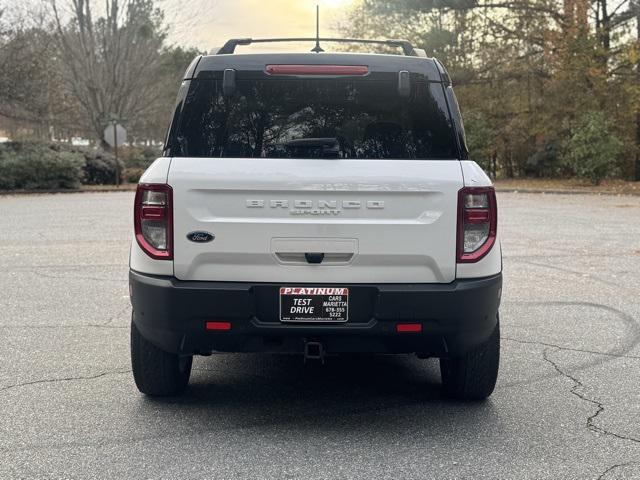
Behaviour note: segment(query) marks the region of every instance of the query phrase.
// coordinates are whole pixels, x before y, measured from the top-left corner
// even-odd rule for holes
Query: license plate
[[[280,321],[285,322],[346,322],[348,318],[349,288],[335,287],[280,287]]]

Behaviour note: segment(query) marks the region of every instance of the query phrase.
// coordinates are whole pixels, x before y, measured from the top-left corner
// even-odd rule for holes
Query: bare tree
[[[98,138],[101,138],[106,118],[114,116],[134,121],[152,110],[158,96],[162,94],[159,85],[162,77],[157,74],[161,65],[161,53],[165,37],[161,11],[155,8],[152,0],[106,0],[105,14],[94,19],[91,0],[70,0],[65,4],[70,8],[68,12],[63,11],[58,0],[51,0],[55,23],[55,37],[58,47],[62,69],[62,75],[69,91],[79,103],[88,123]]]
[[[62,103],[59,96],[58,77],[54,59],[56,53],[51,41],[51,36],[42,26],[45,20],[36,13],[27,21],[14,11],[8,19],[3,18],[4,11],[0,11],[0,116],[13,127],[29,127],[37,137],[49,138],[53,119],[61,112]]]

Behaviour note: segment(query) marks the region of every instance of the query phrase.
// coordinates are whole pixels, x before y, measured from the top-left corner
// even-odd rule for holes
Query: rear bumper
[[[143,336],[160,348],[173,353],[192,354],[207,354],[214,351],[231,352],[269,352],[302,353],[306,342],[321,342],[326,353],[419,353],[437,356],[456,356],[488,338],[496,324],[501,292],[502,274],[484,278],[458,280],[448,284],[361,284],[339,285],[350,290],[349,322],[341,324],[284,324],[279,321],[279,287],[288,285],[269,283],[237,283],[180,281],[173,277],[147,275],[131,271],[130,279],[133,320]],[[231,321],[232,330],[213,332],[205,330],[205,321]],[[396,333],[397,322],[421,323],[422,333]]]

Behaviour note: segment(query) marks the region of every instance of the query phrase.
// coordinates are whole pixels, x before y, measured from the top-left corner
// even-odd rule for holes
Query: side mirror
[[[236,90],[236,71],[233,69],[225,69],[223,73],[223,79],[222,86],[223,94],[226,96],[230,96],[234,94]]]
[[[410,96],[411,91],[410,72],[405,70],[399,72],[398,77],[398,92],[401,97],[406,98]]]

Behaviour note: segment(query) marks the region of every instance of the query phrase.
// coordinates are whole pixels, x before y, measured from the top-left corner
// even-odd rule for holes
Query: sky
[[[321,12],[321,36],[338,35],[336,27],[345,17],[346,12],[355,5],[359,4],[361,0],[155,0],[156,4],[165,11],[165,23],[169,29],[169,43],[209,51],[215,47],[223,45],[228,38],[315,36],[315,6],[319,3]],[[44,9],[50,9],[50,0],[0,0],[0,9],[6,9],[5,20],[9,21],[13,18],[33,18]],[[104,6],[104,0],[91,0],[95,17]],[[253,51],[278,49],[277,45],[249,47]],[[71,0],[56,0],[63,12]],[[280,49],[292,48],[289,44],[278,48]]]
[[[315,6],[319,3],[321,12],[321,36],[338,35],[335,26],[345,18],[346,11],[354,6],[359,0],[159,0],[160,6],[165,10],[167,23],[170,29],[170,42],[210,50],[225,43],[228,38],[315,36]],[[266,48],[272,50],[279,47],[275,44],[267,47],[250,47],[254,51]],[[283,46],[279,48],[292,48],[289,46]]]

